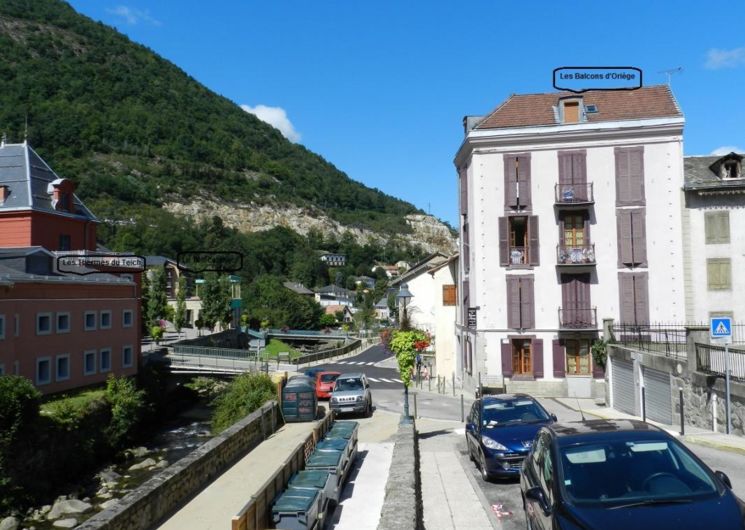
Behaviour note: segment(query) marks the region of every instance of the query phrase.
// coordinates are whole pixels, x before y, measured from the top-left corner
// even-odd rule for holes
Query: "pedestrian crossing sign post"
[[[710,337],[720,343],[724,343],[728,344],[731,343],[732,337],[732,326],[730,317],[715,317],[710,319]]]

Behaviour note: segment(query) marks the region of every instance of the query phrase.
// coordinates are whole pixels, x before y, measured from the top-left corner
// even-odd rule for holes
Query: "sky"
[[[71,0],[71,5],[78,11],[115,28],[169,60],[204,85],[278,128],[287,138],[314,151],[359,182],[405,200],[457,227],[458,219],[454,156],[463,139],[462,117],[487,114],[513,93],[552,92],[552,70],[564,66],[633,66],[643,70],[644,85],[665,84],[669,77],[662,71],[683,68],[670,76],[671,87],[686,117],[684,148],[686,156],[745,149],[745,35],[736,21],[745,19],[745,1],[644,1],[603,2],[579,0],[570,4],[552,1],[474,0],[377,0],[373,3],[354,0],[156,0]]]

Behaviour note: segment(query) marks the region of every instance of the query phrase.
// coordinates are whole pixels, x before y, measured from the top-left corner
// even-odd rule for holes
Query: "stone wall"
[[[400,423],[396,437],[389,474],[385,489],[384,505],[381,511],[381,518],[377,530],[423,530],[423,518],[421,492],[420,459],[415,422],[411,423]]]
[[[249,451],[258,445],[279,427],[279,409],[276,401],[271,401],[252,413],[146,482],[140,487],[126,496],[115,506],[101,512],[78,527],[83,530],[105,529],[110,530],[126,530],[151,528],[170,514],[181,505],[183,501],[198,492]]]
[[[722,376],[709,375],[697,371],[682,377],[673,376],[673,389],[683,388],[684,414],[685,424],[721,432],[726,432],[726,417],[725,382]],[[732,434],[745,436],[745,384],[741,382],[730,381],[731,405],[731,416]],[[680,405],[679,392],[673,391],[673,405],[677,420],[680,411]]]

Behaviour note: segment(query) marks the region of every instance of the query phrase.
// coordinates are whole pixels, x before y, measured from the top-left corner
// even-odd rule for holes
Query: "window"
[[[625,267],[644,266],[647,260],[646,251],[646,233],[645,208],[636,208],[634,209],[619,209],[616,211],[617,215],[617,239],[619,259],[618,267]]]
[[[635,205],[642,206],[645,204],[643,151],[643,147],[633,147],[629,148],[615,148],[616,194],[616,206],[631,206]]]
[[[70,363],[69,354],[64,354],[56,356],[56,381],[61,381],[69,379],[70,375]]]
[[[444,306],[456,306],[456,285],[442,285],[442,302]]]
[[[59,250],[62,251],[67,251],[71,250],[71,239],[70,235],[64,234],[60,234],[59,237]]]
[[[559,184],[557,196],[557,201],[570,203],[587,201],[590,197],[587,181],[586,154],[586,150],[579,150],[577,151],[561,151],[557,153],[559,168]]]
[[[5,337],[5,319],[4,315],[0,315],[0,340],[3,340]]]
[[[96,330],[96,325],[97,315],[95,311],[86,311],[84,314],[84,327],[85,331]]]
[[[590,293],[591,278],[590,274],[562,274],[560,278],[562,290],[562,304],[560,312],[560,324],[562,328],[578,329],[585,328],[594,328],[596,325],[595,313],[592,308],[591,303]]]
[[[84,375],[92,375],[96,373],[96,350],[83,352],[83,359]]]
[[[528,329],[534,327],[534,280],[532,275],[511,276],[506,276],[507,286],[507,295],[508,327],[514,329]]]
[[[730,243],[729,211],[718,211],[716,212],[706,212],[704,217],[705,223],[705,240],[706,244],[713,244]]]
[[[37,335],[46,335],[50,334],[52,330],[51,317],[51,313],[37,313]]]
[[[502,266],[520,266],[525,265],[534,266],[540,264],[539,255],[539,233],[537,216],[511,216],[499,218],[500,260]]]
[[[66,333],[70,332],[70,312],[62,312],[56,314],[56,333]]]
[[[123,279],[130,281],[134,281],[134,278],[132,274],[122,274],[119,276]]]
[[[107,372],[111,370],[111,348],[100,349],[100,362],[99,364],[100,368],[100,372]]]
[[[578,123],[580,115],[579,111],[580,109],[580,102],[575,100],[573,101],[563,101],[563,115],[564,119],[563,121],[565,124]]]
[[[505,154],[503,159],[504,161],[504,182],[505,204],[505,209],[523,209],[530,208],[531,204],[531,158],[529,154],[514,155],[512,154]]]
[[[620,324],[630,324],[634,325],[649,324],[648,278],[648,273],[644,272],[630,273],[625,273],[619,272],[620,320]]]
[[[570,215],[565,215],[562,223],[563,227],[563,246],[568,247],[584,247],[585,243],[585,219],[583,214],[572,214]]]
[[[589,375],[591,371],[590,356],[590,340],[580,339],[568,339],[565,341],[566,355],[566,375]]]
[[[100,311],[100,329],[111,329],[111,310]]]
[[[42,385],[47,384],[51,382],[51,361],[49,357],[37,358],[36,369],[36,385]]]
[[[122,366],[126,368],[133,366],[133,350],[131,345],[127,345],[122,348]]]
[[[741,177],[741,166],[739,161],[735,160],[728,160],[722,164],[722,177],[726,179],[736,179]]]
[[[727,290],[731,289],[731,260],[728,258],[712,258],[707,260],[707,282],[708,290]]]
[[[133,323],[133,311],[131,310],[123,310],[122,319],[122,326],[126,328],[127,327],[132,327]]]

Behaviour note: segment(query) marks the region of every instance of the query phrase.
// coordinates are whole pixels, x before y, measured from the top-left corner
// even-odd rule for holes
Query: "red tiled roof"
[[[672,93],[667,85],[656,85],[629,91],[588,91],[581,94],[575,94],[567,91],[541,94],[512,95],[477,125],[475,129],[484,129],[549,125],[557,124],[553,109],[563,97],[582,97],[585,106],[596,104],[598,113],[587,113],[587,123],[667,117],[683,117]]]

